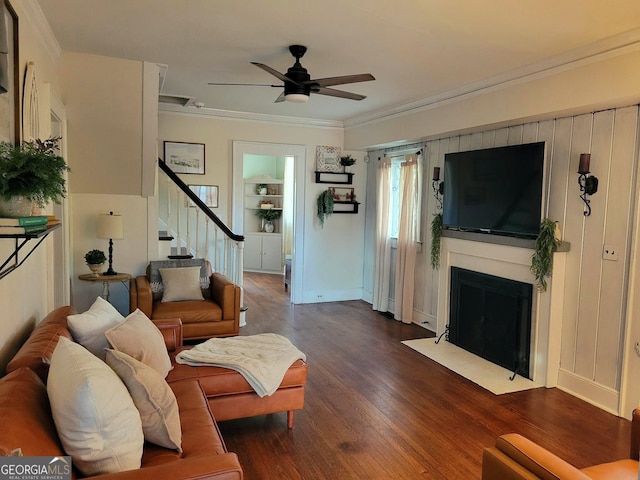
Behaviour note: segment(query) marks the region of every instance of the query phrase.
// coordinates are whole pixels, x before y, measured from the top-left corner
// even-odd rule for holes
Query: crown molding
[[[436,108],[519,84],[525,83],[579,67],[640,50],[640,28],[638,28],[549,58],[539,62],[454,89],[390,108],[378,110],[344,120],[345,128],[361,127],[419,112]]]
[[[216,118],[269,123],[300,127],[308,127],[334,129],[343,129],[343,125],[342,121],[305,118],[286,116],[282,116],[245,112],[216,109],[205,107],[199,108],[192,106],[182,106],[169,104],[159,103],[159,112],[164,112],[183,115],[187,116]]]
[[[52,61],[54,65],[58,65],[62,54],[62,50],[37,0],[21,0],[19,2],[23,9],[26,18],[32,25],[38,41]],[[23,21],[23,18],[18,19]]]

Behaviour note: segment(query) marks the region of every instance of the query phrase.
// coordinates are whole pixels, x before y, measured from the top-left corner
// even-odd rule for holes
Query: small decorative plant
[[[323,227],[325,222],[326,218],[332,214],[334,210],[334,200],[329,190],[325,190],[317,197],[317,216],[321,227]]]
[[[103,251],[97,249],[93,249],[86,253],[84,257],[85,261],[88,265],[100,265],[106,261],[106,257]]]
[[[261,219],[267,221],[271,221],[279,219],[281,216],[282,212],[281,210],[271,209],[260,209],[256,211],[256,215]]]
[[[443,227],[443,218],[442,213],[435,214],[431,224],[431,265],[434,270],[439,269],[440,264],[440,260],[441,238]]]
[[[16,147],[7,142],[0,142],[0,197],[6,201],[14,197],[24,197],[32,201],[42,208],[51,201],[59,203],[61,199],[66,196],[66,181],[64,177],[65,172],[70,171],[65,161],[58,153],[58,144],[60,137],[43,140],[38,139],[32,142],[24,142]]]
[[[356,162],[356,160],[349,155],[345,155],[347,156],[340,157],[340,164],[345,167],[351,166],[355,164]]]
[[[547,277],[551,276],[553,261],[553,254],[561,242],[556,236],[556,226],[557,222],[546,218],[540,223],[540,231],[535,243],[535,251],[532,256],[531,269],[535,276],[539,291],[547,291]]]
[[[260,183],[262,184],[257,184],[255,188],[255,193],[259,195],[264,194],[263,191],[267,192],[267,186],[268,185]]]

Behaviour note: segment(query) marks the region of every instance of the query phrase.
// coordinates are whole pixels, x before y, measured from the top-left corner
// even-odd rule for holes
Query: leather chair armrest
[[[145,276],[138,276],[134,279],[131,279],[130,284],[130,311],[134,311],[137,308],[145,314],[150,319],[152,315],[153,296],[149,279]]]
[[[216,302],[222,309],[222,319],[227,320],[234,319],[239,322],[240,296],[240,288],[220,273],[213,273],[210,278],[210,289],[212,300]]]
[[[561,478],[564,480],[589,480],[589,477],[573,466],[535,443],[518,434],[509,434],[498,437],[495,448],[506,457],[520,466],[527,472],[529,472],[534,476],[530,478],[539,478],[545,480],[550,480]],[[524,477],[508,476],[500,478],[528,478]],[[485,477],[483,472],[483,479],[494,478],[499,478],[489,476]]]
[[[632,424],[630,444],[630,454],[629,458],[637,461],[639,460],[640,440],[640,408],[636,408],[633,412],[632,417]]]
[[[183,458],[175,461],[138,469],[102,475],[98,478],[102,480],[156,480],[160,478],[199,480],[243,480],[243,472],[237,457],[236,453],[224,453],[226,454],[209,455]]]
[[[164,337],[164,341],[168,351],[171,352],[175,351],[182,347],[183,341],[182,323],[180,318],[170,319],[153,320],[153,322],[158,328]]]

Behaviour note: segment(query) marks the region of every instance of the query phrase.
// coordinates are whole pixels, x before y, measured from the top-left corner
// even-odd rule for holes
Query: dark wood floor
[[[480,479],[482,448],[492,445],[499,434],[518,431],[579,467],[627,457],[630,422],[607,413],[557,389],[541,389],[496,396],[399,343],[403,340],[429,336],[429,332],[416,325],[405,325],[372,311],[370,304],[359,301],[298,305],[290,305],[283,288],[281,275],[247,274],[245,278],[247,313],[247,326],[241,329],[241,335],[274,332],[285,336],[307,354],[309,370],[304,409],[296,413],[294,430],[287,430],[285,413],[219,423],[229,451],[237,452],[248,480],[331,479]]]

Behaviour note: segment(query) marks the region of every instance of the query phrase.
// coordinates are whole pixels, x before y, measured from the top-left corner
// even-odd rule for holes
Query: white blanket
[[[279,335],[270,333],[247,336],[241,336],[225,338],[213,338],[180,353],[176,357],[176,362],[193,366],[216,366],[232,369],[242,374],[247,381],[260,397],[272,395],[276,391],[289,367],[298,359],[306,360],[306,356],[287,339]]]

